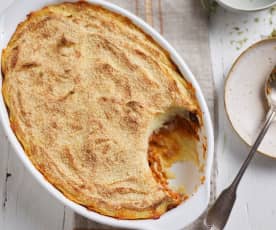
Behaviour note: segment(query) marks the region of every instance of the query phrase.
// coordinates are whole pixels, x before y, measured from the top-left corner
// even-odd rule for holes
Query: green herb
[[[218,4],[216,1],[212,1],[210,4],[209,10],[211,14],[215,14],[217,12]]]
[[[276,11],[276,6],[274,6],[270,8],[270,14],[273,15]]]
[[[248,38],[243,38],[243,39],[235,41],[236,40],[231,40],[230,43],[231,45],[235,45],[236,50],[240,50],[241,48],[244,44],[245,43],[248,41]]]
[[[201,0],[201,5],[202,5],[204,9],[208,10],[210,14],[215,14],[217,10],[218,6],[217,2],[213,0],[212,1],[206,0]]]
[[[272,37],[276,37],[276,29],[273,29],[273,30],[270,35],[269,37],[274,38]]]
[[[237,45],[238,44],[241,46],[248,41],[248,38],[244,38],[242,39],[237,41]]]
[[[238,27],[233,27],[234,30],[239,31],[241,29]]]
[[[254,20],[257,24],[259,22],[259,18],[255,17],[257,18],[254,18]]]

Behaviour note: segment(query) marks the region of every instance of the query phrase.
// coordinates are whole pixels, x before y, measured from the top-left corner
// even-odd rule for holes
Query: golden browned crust
[[[139,29],[128,19],[97,6],[82,2],[66,3],[46,7],[29,15],[26,21],[20,24],[2,55],[2,70],[4,77],[2,92],[9,112],[11,126],[33,164],[45,177],[50,182],[68,198],[102,214],[125,219],[157,218],[175,203],[174,201],[154,178],[147,159],[148,139],[153,130],[159,127],[172,111],[184,110],[200,114],[192,86],[180,77],[179,72],[165,51]]]

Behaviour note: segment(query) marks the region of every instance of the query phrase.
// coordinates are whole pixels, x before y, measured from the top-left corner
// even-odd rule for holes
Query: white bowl
[[[256,11],[265,9],[271,7],[276,4],[276,1],[274,0],[217,0],[218,3],[222,6],[230,10],[235,11]]]
[[[185,202],[177,207],[169,211],[156,220],[151,219],[147,220],[119,220],[114,218],[101,215],[73,202],[68,199],[46,180],[43,176],[33,165],[25,153],[21,145],[10,127],[9,117],[1,93],[0,100],[0,111],[2,123],[9,140],[25,166],[43,187],[51,194],[65,205],[71,208],[76,212],[94,221],[117,227],[135,229],[142,229],[151,230],[155,229],[162,230],[173,230],[180,229],[186,226],[196,219],[206,208],[209,202],[210,190],[210,179],[213,156],[214,143],[213,130],[209,112],[201,90],[195,78],[186,64],[179,55],[163,37],[142,20],[125,10],[113,4],[98,0],[90,0],[89,2],[96,4],[127,17],[131,20],[145,32],[151,36],[155,41],[170,53],[172,59],[178,67],[187,80],[192,84],[196,91],[196,95],[203,113],[203,120],[204,124],[202,131],[207,139],[207,156],[205,162],[206,167],[204,172],[205,182],[199,188],[196,193]],[[61,2],[60,0],[28,0],[27,5],[25,1],[16,1],[4,12],[0,18],[0,50],[5,48],[11,36],[14,32],[19,22],[23,21],[28,13],[39,9],[46,5]],[[0,83],[2,85],[2,77]]]
[[[237,58],[228,74],[225,84],[225,108],[227,116],[233,128],[246,144],[252,146],[268,111],[268,107],[265,95],[264,87],[266,78],[268,77],[275,65],[276,61],[276,38],[272,38],[259,41],[248,48]],[[276,145],[275,141],[276,131],[276,123],[274,122],[269,129],[258,149],[259,152],[273,158],[276,158]]]

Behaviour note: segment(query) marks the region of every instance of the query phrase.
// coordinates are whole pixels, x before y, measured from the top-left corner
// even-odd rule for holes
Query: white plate
[[[265,9],[271,7],[276,4],[276,1],[274,0],[217,0],[218,3],[222,6],[230,10],[235,11],[257,11]]]
[[[187,80],[191,82],[196,91],[196,95],[203,113],[203,119],[204,125],[201,131],[207,137],[207,154],[205,170],[203,174],[206,179],[204,184],[200,186],[197,192],[185,202],[176,208],[169,211],[156,220],[121,220],[101,215],[73,202],[68,199],[46,180],[32,164],[28,158],[10,127],[8,114],[1,94],[0,101],[0,109],[1,119],[6,133],[10,141],[16,152],[26,167],[42,186],[46,189],[55,197],[64,204],[70,207],[76,212],[92,220],[117,227],[152,230],[152,229],[165,230],[169,229],[172,230],[181,229],[196,219],[206,208],[209,202],[210,188],[210,179],[213,156],[214,141],[212,125],[209,112],[204,98],[198,84],[193,75],[185,63],[178,54],[168,43],[164,38],[142,20],[125,10],[113,4],[98,0],[90,0],[89,2],[97,4],[127,17],[132,20],[135,24],[141,28],[155,40],[165,49],[169,52],[173,60],[178,66],[180,70]],[[26,5],[26,1],[15,1],[4,13],[0,18],[0,51],[6,46],[11,36],[14,32],[18,23],[24,20],[27,14],[40,8],[48,4],[62,2],[59,0],[28,0]],[[176,177],[183,175],[178,171]],[[2,85],[2,77],[0,82]]]
[[[252,145],[261,126],[268,108],[265,97],[264,86],[265,80],[268,76],[276,63],[276,39],[268,39],[259,42],[250,47],[245,51],[241,55],[234,63],[228,75],[225,86],[225,106],[228,117],[234,129],[238,134],[248,145]],[[276,135],[276,123],[273,123],[257,151],[260,152],[271,157],[276,158],[276,143],[275,139]]]

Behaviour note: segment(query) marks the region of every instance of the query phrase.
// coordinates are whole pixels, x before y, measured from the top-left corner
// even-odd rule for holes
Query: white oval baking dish
[[[34,167],[24,151],[21,145],[10,127],[9,117],[1,93],[0,100],[0,111],[2,124],[10,142],[19,157],[25,166],[43,187],[58,200],[78,213],[83,216],[94,221],[109,225],[116,227],[135,229],[153,230],[175,230],[180,229],[186,226],[196,219],[206,208],[208,204],[210,195],[210,184],[211,168],[213,159],[214,143],[213,129],[209,111],[201,90],[195,78],[186,64],[170,44],[156,31],[142,20],[129,12],[113,4],[99,0],[89,0],[89,2],[96,4],[127,17],[131,20],[146,33],[150,35],[153,39],[169,52],[173,60],[187,80],[192,84],[196,91],[196,95],[203,113],[203,123],[204,121],[203,131],[207,139],[207,152],[206,165],[204,174],[205,178],[205,182],[199,188],[196,193],[192,196],[184,203],[162,215],[159,219],[143,220],[119,220],[114,218],[101,215],[73,202],[68,199],[46,180],[40,172]],[[26,15],[33,11],[37,10],[46,5],[62,2],[58,0],[28,0],[28,2],[24,1],[16,1],[6,9],[0,17],[0,51],[5,48],[11,36],[14,32],[18,24],[25,19]],[[0,82],[2,86],[2,76]]]

